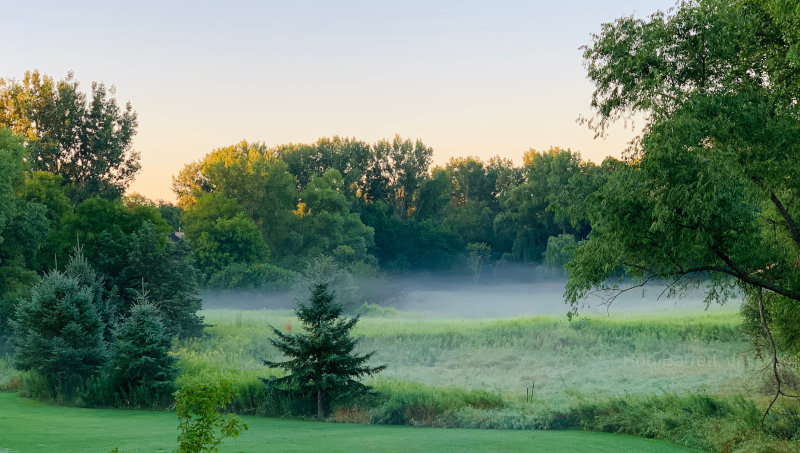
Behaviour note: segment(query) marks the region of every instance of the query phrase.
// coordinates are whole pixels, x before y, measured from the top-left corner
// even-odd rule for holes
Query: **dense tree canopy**
[[[224,194],[210,193],[201,196],[194,205],[185,212],[183,219],[186,226],[185,237],[192,249],[197,268],[208,277],[234,263],[255,263],[264,262],[268,259],[269,251],[258,228],[253,220],[245,215],[244,211],[235,199],[227,198]]]
[[[754,2],[706,1],[688,3],[671,16],[658,13],[648,19],[623,18],[605,26],[585,52],[590,76],[597,86],[593,104],[597,107],[599,127],[623,114],[644,111],[650,119],[635,153],[594,196],[589,215],[593,229],[589,242],[579,249],[570,293],[574,299],[591,286],[602,283],[619,265],[644,275],[672,276],[707,271],[734,277],[742,283],[762,287],[794,299],[800,299],[794,262],[800,240],[796,223],[797,173],[796,159],[800,146],[796,87],[789,81],[800,75],[786,53],[791,44],[775,25],[774,19]]]
[[[121,107],[113,96],[114,88],[108,89],[101,83],[92,83],[90,95],[79,91],[79,85],[71,73],[65,79],[57,81],[35,71],[27,72],[22,80],[0,79],[0,128],[7,128],[24,139],[30,154],[32,168],[60,175],[68,186],[70,198],[75,202],[94,196],[111,199],[120,197],[139,169],[139,156],[131,147],[137,124],[137,117],[130,104]]]
[[[35,276],[29,269],[33,266],[43,242],[49,232],[48,211],[47,206],[36,201],[49,202],[46,200],[28,199],[21,194],[26,190],[25,171],[27,167],[25,160],[25,151],[20,140],[13,137],[9,131],[0,129],[0,300],[7,294],[13,293],[23,286],[30,284]]]
[[[368,250],[373,244],[373,230],[362,222],[358,213],[351,212],[351,203],[343,193],[344,189],[342,177],[337,170],[331,169],[320,175],[313,175],[308,185],[300,194],[301,201],[296,212],[299,219],[298,227],[302,236],[302,241],[295,254],[302,256],[332,255],[344,263],[365,262],[368,258]]]
[[[197,212],[196,203],[207,194],[215,194],[234,201],[242,210],[242,216],[255,222],[270,253],[269,264],[300,272],[318,254],[334,255],[339,263],[350,266],[377,265],[390,270],[457,270],[471,272],[465,247],[470,243],[487,244],[493,259],[503,258],[522,261],[541,261],[549,237],[567,232],[582,240],[589,230],[583,201],[600,183],[601,168],[582,160],[578,154],[557,147],[545,152],[529,151],[521,168],[498,156],[485,161],[475,157],[453,158],[445,165],[431,168],[431,149],[422,143],[397,136],[370,144],[351,138],[322,138],[311,144],[287,144],[270,148],[261,143],[243,142],[214,150],[199,161],[188,164],[172,182],[181,208]],[[221,265],[204,270],[208,263],[199,265],[211,283],[213,272],[220,272],[214,283],[226,288],[232,281],[230,272],[222,270],[230,260],[198,242],[201,231],[211,234],[208,223],[196,224],[202,216],[182,216],[195,257],[204,256],[203,260],[220,260]],[[267,260],[237,260],[237,269],[248,275],[272,275],[279,279],[281,274],[265,267]],[[241,263],[260,261],[259,269],[241,267]],[[130,196],[128,204],[143,203]],[[260,280],[248,277],[241,281]]]

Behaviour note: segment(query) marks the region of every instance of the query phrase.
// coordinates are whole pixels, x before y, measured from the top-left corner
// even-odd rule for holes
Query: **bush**
[[[268,263],[251,264],[241,263],[234,263],[213,274],[209,279],[206,286],[212,289],[250,289],[273,290],[282,290],[290,288],[296,277],[296,273]]]
[[[230,414],[223,416],[221,413],[236,394],[235,388],[229,381],[223,380],[204,382],[193,382],[185,385],[175,394],[175,411],[179,421],[178,453],[208,453],[217,451],[219,446],[224,439],[230,437],[237,438],[241,432],[248,429],[248,425],[238,416]]]
[[[365,422],[377,424],[404,424],[420,426],[450,426],[444,421],[454,413],[465,408],[470,408],[483,410],[504,408],[507,404],[499,393],[482,390],[468,390],[457,388],[440,388],[407,381],[387,380],[378,380],[375,384],[377,392],[363,397],[349,405],[340,405],[335,409],[335,413],[352,412],[354,407],[362,409],[366,417]]]
[[[548,240],[544,256],[544,264],[551,267],[561,269],[574,257],[577,244],[574,236],[570,234],[560,234],[557,236],[551,236]]]
[[[543,426],[550,429],[581,429],[639,436],[666,440],[692,448],[708,451],[785,451],[781,445],[797,432],[796,425],[797,418],[786,418],[782,416],[770,416],[765,432],[760,427],[762,413],[753,402],[740,397],[722,397],[706,395],[648,395],[592,401],[581,401],[564,411],[554,411],[542,417]],[[757,444],[765,447],[754,450],[748,449]]]

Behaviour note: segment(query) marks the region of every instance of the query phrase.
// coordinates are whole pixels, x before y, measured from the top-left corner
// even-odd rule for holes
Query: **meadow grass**
[[[760,408],[765,406],[770,390],[758,364],[752,360],[751,344],[741,327],[737,310],[650,312],[585,316],[571,322],[562,317],[539,316],[508,319],[455,320],[421,313],[387,312],[391,317],[365,316],[353,332],[361,338],[361,352],[376,351],[372,363],[389,365],[381,375],[368,381],[376,393],[333,404],[330,421],[454,428],[477,428],[530,430],[576,429],[628,434],[668,440],[684,446],[712,451],[795,451],[800,434],[800,407],[782,404],[778,407],[785,416],[769,417],[766,431],[760,430]],[[262,366],[263,359],[278,361],[282,359],[270,342],[269,324],[293,332],[301,327],[290,310],[209,310],[202,312],[209,326],[204,337],[175,342],[173,351],[179,358],[178,386],[190,379],[231,379],[240,391],[228,409],[243,414],[273,416],[305,416],[314,412],[314,401],[288,398],[267,390],[259,378],[280,373]],[[0,377],[9,366],[0,360]]]
[[[310,451],[339,452],[366,451],[399,452],[464,452],[469,451],[492,452],[515,451],[604,452],[687,452],[691,450],[661,441],[621,435],[575,431],[513,431],[419,428],[396,426],[374,426],[275,419],[245,416],[250,428],[240,438],[227,440],[222,445],[221,452],[247,451],[303,452]],[[33,400],[21,398],[15,393],[0,393],[0,451],[15,452],[108,452],[115,448],[128,453],[173,451],[176,445],[177,421],[174,414],[166,412],[128,410],[84,409],[47,406]]]
[[[743,330],[738,310],[651,312],[585,316],[571,322],[562,317],[542,316],[507,319],[450,319],[418,313],[403,313],[390,317],[363,317],[353,332],[361,338],[361,352],[374,351],[373,364],[388,364],[388,369],[368,382],[378,393],[333,406],[333,421],[379,424],[531,430],[578,429],[631,434],[674,441],[685,446],[712,451],[793,451],[797,447],[799,417],[770,417],[767,431],[760,431],[760,407],[765,405],[769,391],[759,363],[752,361],[751,343]],[[267,393],[258,378],[280,373],[262,366],[263,359],[282,359],[269,342],[269,324],[285,330],[301,328],[290,311],[265,310],[261,311],[209,310],[203,313],[210,325],[207,336],[176,344],[182,379],[224,377],[238,382],[242,393],[231,407],[238,412],[276,416],[309,414],[312,408],[297,401],[286,402]]]
[[[526,401],[526,391],[533,389],[534,399],[551,404],[570,399],[576,394],[611,396],[648,393],[707,392],[729,394],[752,390],[759,378],[756,366],[747,362],[749,343],[740,326],[739,314],[734,310],[720,312],[679,314],[631,314],[613,317],[591,316],[570,322],[562,317],[537,317],[485,320],[463,320],[404,316],[397,318],[362,318],[353,333],[362,337],[360,351],[374,351],[373,364],[389,364],[381,378],[413,381],[432,386],[454,386],[467,389],[482,389],[500,392],[511,401]],[[206,338],[186,341],[177,346],[183,377],[216,372],[249,380],[275,373],[262,366],[263,359],[276,360],[282,359],[269,342],[269,324],[284,329],[301,327],[289,311],[258,311],[210,310],[203,313],[210,327]],[[380,388],[382,380],[373,383]]]

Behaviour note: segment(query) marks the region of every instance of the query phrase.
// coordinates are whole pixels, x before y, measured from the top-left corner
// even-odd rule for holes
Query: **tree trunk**
[[[324,409],[323,398],[323,394],[321,389],[317,389],[317,410],[318,414],[317,414],[319,419],[323,419],[324,417]]]

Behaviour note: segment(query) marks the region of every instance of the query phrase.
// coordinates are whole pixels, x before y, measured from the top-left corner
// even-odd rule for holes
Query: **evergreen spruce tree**
[[[270,342],[291,360],[283,362],[264,361],[266,366],[284,369],[288,374],[283,377],[274,377],[264,380],[268,385],[299,395],[316,398],[318,418],[323,418],[325,414],[325,406],[333,399],[346,398],[367,392],[371,388],[359,382],[359,378],[375,374],[384,369],[385,365],[371,367],[366,364],[374,353],[359,355],[353,352],[359,340],[350,335],[350,331],[358,321],[359,317],[349,318],[342,317],[342,308],[335,301],[326,284],[315,284],[308,303],[300,303],[294,312],[304,326],[304,333],[285,333],[274,327],[270,326],[276,338],[271,338]]]
[[[81,246],[77,246],[64,269],[64,274],[69,277],[76,279],[80,285],[88,290],[91,296],[98,315],[105,326],[104,331],[104,339],[109,342],[113,340],[113,329],[117,311],[115,306],[116,294],[116,289],[107,290],[104,286],[105,279],[103,275],[97,273],[83,253]]]
[[[146,294],[140,294],[138,302],[131,307],[129,315],[121,320],[115,327],[109,373],[111,381],[118,393],[124,396],[124,401],[128,404],[143,406],[159,405],[168,401],[174,389],[173,383],[177,372],[175,366],[176,358],[170,355],[171,338],[163,322],[159,308],[147,299]]]
[[[121,299],[120,315],[127,315],[130,307],[136,304],[141,291],[146,291],[151,298],[156,301],[169,337],[176,336],[184,337],[199,336],[204,328],[202,317],[198,315],[202,303],[198,295],[196,272],[190,263],[188,245],[182,241],[177,243],[169,241],[164,242],[163,236],[151,222],[144,222],[142,226],[132,234],[127,245],[128,253],[126,262],[120,273],[114,277]]]
[[[52,393],[71,398],[87,377],[97,375],[107,359],[107,346],[103,338],[105,326],[94,303],[94,297],[90,289],[75,278],[56,271],[47,274],[31,288],[30,297],[21,299],[17,305],[14,318],[11,323],[16,335],[16,348],[15,365],[22,370],[34,370],[46,379]]]

